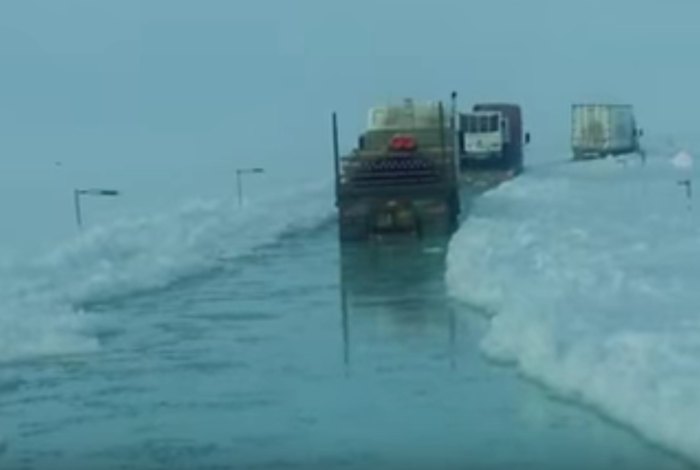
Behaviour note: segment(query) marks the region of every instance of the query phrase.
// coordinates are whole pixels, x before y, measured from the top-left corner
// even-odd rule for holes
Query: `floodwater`
[[[222,269],[165,289],[88,307],[104,321],[99,353],[4,365],[0,370],[0,469],[266,469],[481,468],[682,469],[688,465],[586,409],[556,399],[544,389],[521,379],[513,369],[488,363],[479,353],[478,345],[488,320],[447,298],[444,283],[445,239],[422,243],[407,241],[339,248],[334,220],[313,229],[292,234],[235,260]]]

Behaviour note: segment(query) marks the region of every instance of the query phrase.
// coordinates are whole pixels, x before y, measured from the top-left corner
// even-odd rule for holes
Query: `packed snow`
[[[478,199],[472,213],[450,243],[446,278],[450,295],[489,314],[490,327],[480,346],[491,359],[516,365],[523,373],[561,393],[563,397],[578,400],[637,430],[648,438],[700,461],[700,292],[697,285],[700,278],[700,204],[693,207],[682,182],[694,179],[692,167],[673,165],[673,154],[647,158],[646,164],[636,157],[580,162],[563,162],[534,166],[520,177]]]
[[[326,220],[333,211],[328,184],[318,184],[239,207],[235,200],[202,201],[190,203],[172,213],[155,215],[149,218],[117,220],[110,224],[91,228],[75,239],[69,240],[47,253],[32,259],[4,260],[0,266],[0,362],[50,354],[67,354],[92,351],[99,347],[97,333],[101,327],[84,309],[85,305],[148,290],[164,288],[177,281],[235,263],[237,257],[249,254],[262,245],[273,243],[285,234],[314,227]]]

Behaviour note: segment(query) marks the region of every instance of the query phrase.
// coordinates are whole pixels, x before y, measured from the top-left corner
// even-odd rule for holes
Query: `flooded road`
[[[99,353],[4,366],[0,371],[0,469],[267,469],[480,468],[681,469],[686,465],[584,409],[558,401],[544,390],[519,378],[513,369],[492,365],[481,356],[477,347],[488,321],[447,298],[443,279],[446,240],[422,244],[406,242],[339,248],[333,222],[311,231],[292,234],[229,263],[219,271],[164,289],[92,308],[100,320],[102,346]]]

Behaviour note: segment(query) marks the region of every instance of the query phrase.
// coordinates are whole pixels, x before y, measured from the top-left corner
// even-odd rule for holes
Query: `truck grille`
[[[399,156],[378,159],[356,160],[348,164],[344,170],[344,183],[357,187],[380,186],[436,184],[445,179],[445,174],[435,162],[427,159],[407,156]]]

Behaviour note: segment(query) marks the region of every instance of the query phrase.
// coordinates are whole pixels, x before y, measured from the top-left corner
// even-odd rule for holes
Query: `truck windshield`
[[[478,133],[497,132],[500,127],[500,120],[498,115],[469,115],[466,120],[465,131],[468,133]]]
[[[490,130],[490,117],[488,116],[483,116],[480,118],[480,122],[479,131],[482,132],[489,132]]]
[[[495,132],[499,130],[499,119],[498,115],[494,115],[490,117],[489,127],[489,131],[491,132]]]

